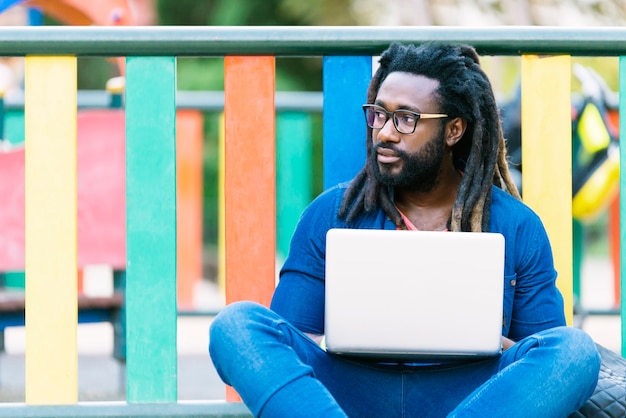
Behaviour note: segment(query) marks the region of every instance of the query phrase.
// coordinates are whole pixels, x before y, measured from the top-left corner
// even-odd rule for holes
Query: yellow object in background
[[[579,119],[578,126],[578,133],[582,144],[586,152],[590,154],[594,154],[608,147],[611,139],[599,110],[593,103],[587,103],[584,108]]]
[[[599,166],[595,168],[583,185],[573,198],[572,205],[572,216],[582,222],[591,222],[598,218],[609,206],[618,194],[619,188],[620,164],[618,145],[609,148],[606,157]]]
[[[580,115],[576,129],[581,146],[575,158],[577,161],[576,166],[579,173],[575,173],[575,179],[584,174],[582,185],[576,179],[572,204],[572,216],[581,222],[586,223],[594,221],[607,209],[618,193],[619,187],[619,176],[620,170],[619,149],[617,144],[611,144],[611,137],[604,120],[597,106],[590,102],[584,106]]]

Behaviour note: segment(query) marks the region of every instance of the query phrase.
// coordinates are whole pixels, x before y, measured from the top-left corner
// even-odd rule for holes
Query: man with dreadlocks
[[[563,300],[555,285],[556,274],[547,235],[539,218],[523,204],[509,174],[498,110],[489,80],[479,65],[479,59],[473,47],[432,43],[420,46],[393,44],[381,55],[380,66],[371,80],[364,109],[367,126],[367,160],[364,167],[350,183],[331,188],[318,197],[303,214],[293,238],[270,309],[251,302],[230,304],[217,316],[211,327],[209,351],[220,377],[235,388],[256,417],[375,417],[434,416],[483,417],[487,416],[564,417],[579,408],[593,392],[598,377],[599,357],[590,336],[577,329],[565,326]],[[438,365],[399,364],[394,366],[365,363],[330,355],[318,345],[323,336],[325,235],[330,228],[406,229],[410,230],[498,232],[506,239],[503,355],[483,361]]]

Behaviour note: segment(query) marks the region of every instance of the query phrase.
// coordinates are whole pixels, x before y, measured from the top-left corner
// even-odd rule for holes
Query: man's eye
[[[379,111],[375,111],[374,115],[376,119],[386,119],[386,115],[385,112]]]
[[[406,113],[401,113],[403,114],[397,114],[397,117],[401,123],[407,124],[411,124],[415,123],[416,119],[415,115],[410,114]]]

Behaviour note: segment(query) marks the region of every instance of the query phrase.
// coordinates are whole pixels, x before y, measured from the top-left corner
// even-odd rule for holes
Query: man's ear
[[[450,148],[457,143],[462,137],[467,127],[467,122],[464,118],[456,117],[446,123],[446,133],[445,137],[446,143]]]

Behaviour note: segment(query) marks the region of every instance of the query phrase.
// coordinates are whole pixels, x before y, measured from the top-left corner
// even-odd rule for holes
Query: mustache
[[[392,144],[386,143],[379,143],[375,145],[374,145],[371,150],[371,157],[376,158],[379,149],[385,149],[393,151],[393,153],[400,157],[404,159],[408,158],[409,156],[406,152],[400,149],[399,149]]]

